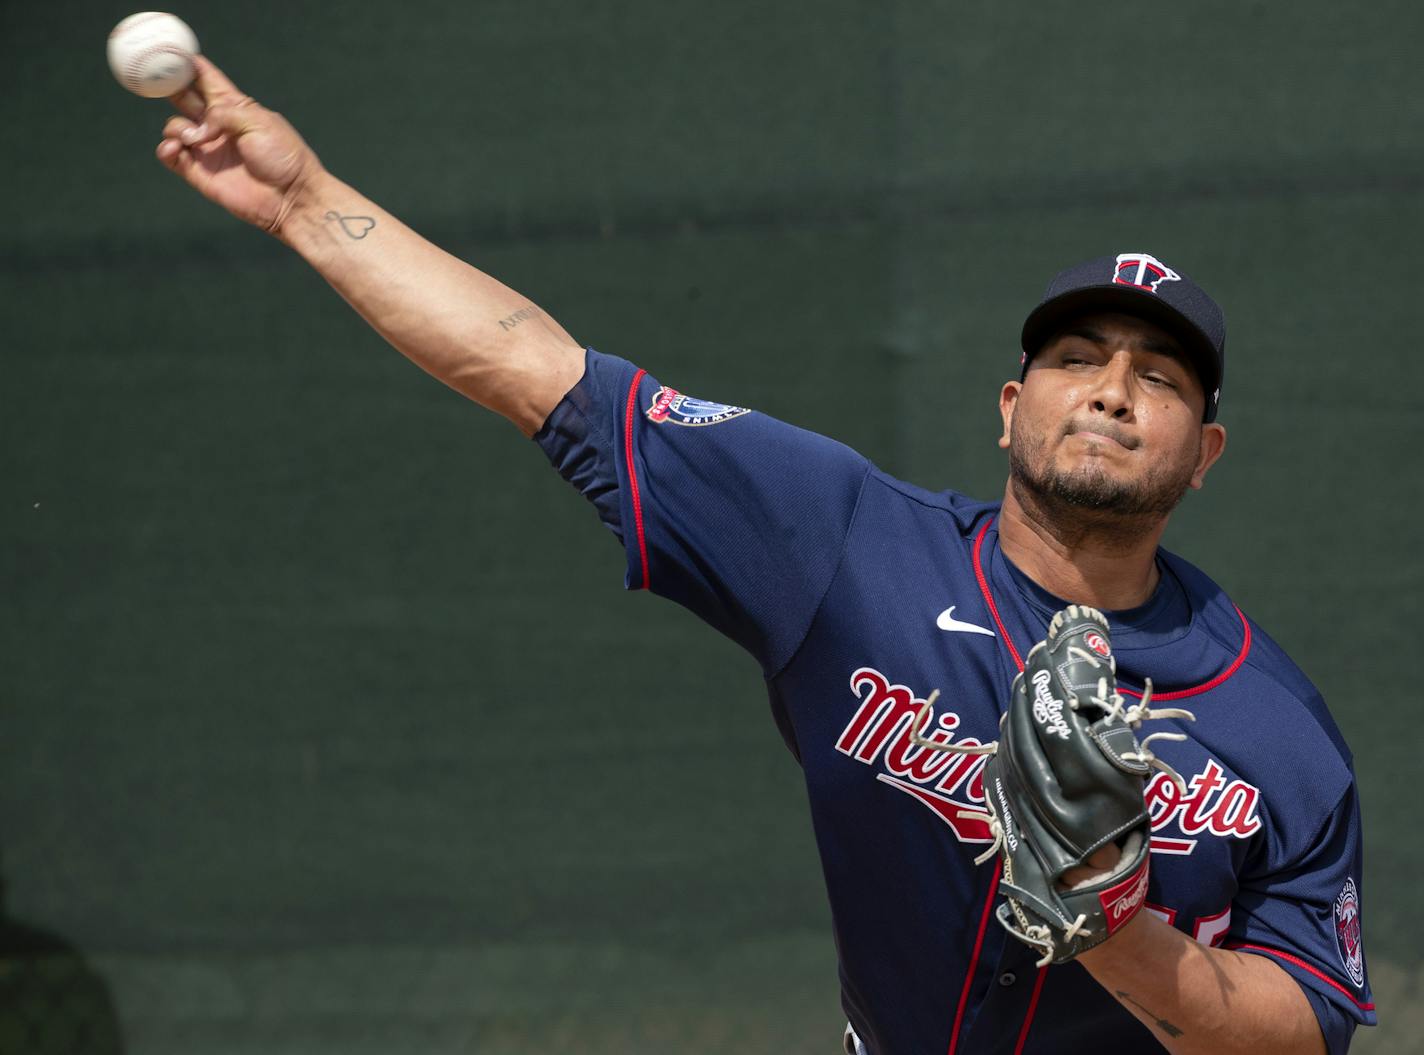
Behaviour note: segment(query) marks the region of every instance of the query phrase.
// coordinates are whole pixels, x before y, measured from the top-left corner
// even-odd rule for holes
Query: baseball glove
[[[1181,783],[1180,776],[1149,750],[1150,740],[1186,738],[1180,733],[1158,732],[1139,742],[1135,732],[1144,719],[1195,717],[1181,708],[1152,709],[1150,680],[1140,702],[1128,708],[1117,690],[1107,619],[1094,608],[1074,605],[1055,615],[1045,638],[1029,652],[1022,672],[1015,679],[997,743],[964,749],[989,755],[982,777],[993,843],[978,864],[998,853],[1003,861],[998,921],[1015,937],[1043,953],[1038,966],[1065,962],[1103,941],[1133,917],[1145,902],[1149,868],[1150,823],[1144,800],[1145,781],[1155,767]],[[937,745],[916,735],[916,743],[955,751],[954,745]]]

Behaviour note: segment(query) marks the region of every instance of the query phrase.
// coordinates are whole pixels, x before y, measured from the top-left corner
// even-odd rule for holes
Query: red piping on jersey
[[[985,933],[997,892],[1002,869],[1002,858],[996,861],[994,872],[985,901],[970,961],[954,1021],[947,1055],[955,1055],[958,1044],[959,1035]]]
[[[1220,685],[1234,675],[1242,665],[1250,652],[1252,641],[1250,624],[1239,608],[1233,602],[1233,607],[1241,621],[1243,628],[1243,639],[1239,653],[1228,667],[1207,682],[1189,688],[1152,694],[1155,701],[1165,701],[1181,699],[1204,693]],[[982,545],[994,518],[990,518],[976,536],[972,551],[972,557],[976,578],[993,620],[999,631],[1000,637],[1020,672],[1024,669],[1024,664],[1001,619],[984,571],[981,556]],[[1121,694],[1141,699],[1144,694],[1140,691],[1119,687]]]
[[[1021,1055],[1023,1050],[1036,1009],[1040,994],[1047,975],[1048,967],[1044,966],[1038,970],[1036,979],[1029,1006],[1013,1055]]]
[[[973,548],[973,563],[977,580],[992,617],[999,631],[1001,641],[1005,644],[1019,671],[1023,671],[1024,664],[1011,639],[1001,619],[986,578],[981,561],[981,549],[988,530],[995,519],[991,517],[985,524],[976,537]]]
[[[629,389],[625,412],[624,451],[634,517],[636,534],[641,562],[641,581],[637,589],[648,589],[649,577],[649,566],[644,529],[644,524],[634,458],[633,434],[637,389],[646,371],[640,368],[634,376]]]
[[[1223,671],[1212,679],[1200,685],[1186,689],[1160,693],[1154,692],[1153,699],[1157,701],[1175,700],[1204,693],[1226,681],[1239,669],[1249,653],[1252,640],[1249,622],[1239,608],[1233,604],[1235,610],[1242,623],[1243,629],[1243,639],[1240,651],[1235,660]],[[1120,687],[1121,694],[1141,698],[1143,693]]]
[[[1267,947],[1241,942],[1229,942],[1223,946],[1231,950],[1242,950],[1264,954],[1282,959],[1304,970],[1330,985],[1363,1011],[1375,1011],[1375,1004],[1361,1002],[1343,985],[1323,972],[1295,956],[1285,952]]]

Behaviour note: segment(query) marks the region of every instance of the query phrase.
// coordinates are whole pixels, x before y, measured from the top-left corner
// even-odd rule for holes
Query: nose
[[[1129,355],[1119,353],[1111,358],[1096,374],[1088,399],[1090,409],[1097,413],[1105,415],[1117,420],[1129,420],[1133,416],[1135,391],[1133,366]]]

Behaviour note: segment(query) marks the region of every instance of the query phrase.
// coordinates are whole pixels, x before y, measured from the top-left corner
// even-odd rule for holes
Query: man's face
[[[1205,397],[1196,374],[1175,341],[1163,329],[1136,317],[1114,313],[1084,315],[1063,328],[1031,361],[1023,383],[1009,382],[1000,395],[1005,430],[999,445],[1009,450],[1012,482],[1052,507],[1100,516],[1160,519],[1171,511],[1189,487],[1198,488],[1225,445],[1225,430],[1217,424],[1202,425]]]

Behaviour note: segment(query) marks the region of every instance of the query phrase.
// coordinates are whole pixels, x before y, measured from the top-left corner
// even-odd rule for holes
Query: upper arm
[[[1374,1025],[1375,1009],[1367,975],[1362,940],[1361,915],[1363,878],[1360,823],[1356,789],[1352,774],[1343,794],[1310,836],[1294,846],[1288,837],[1269,843],[1243,878],[1235,900],[1226,948],[1266,958],[1298,985],[1319,1022],[1329,1052],[1344,1053],[1357,1024]]]
[[[842,444],[742,407],[694,399],[665,386],[624,361],[590,352],[585,377],[559,404],[535,438],[561,473],[593,502],[603,520],[623,540],[627,562],[626,585],[672,598],[751,651],[769,674],[780,668],[800,641],[835,572],[870,464]]]

